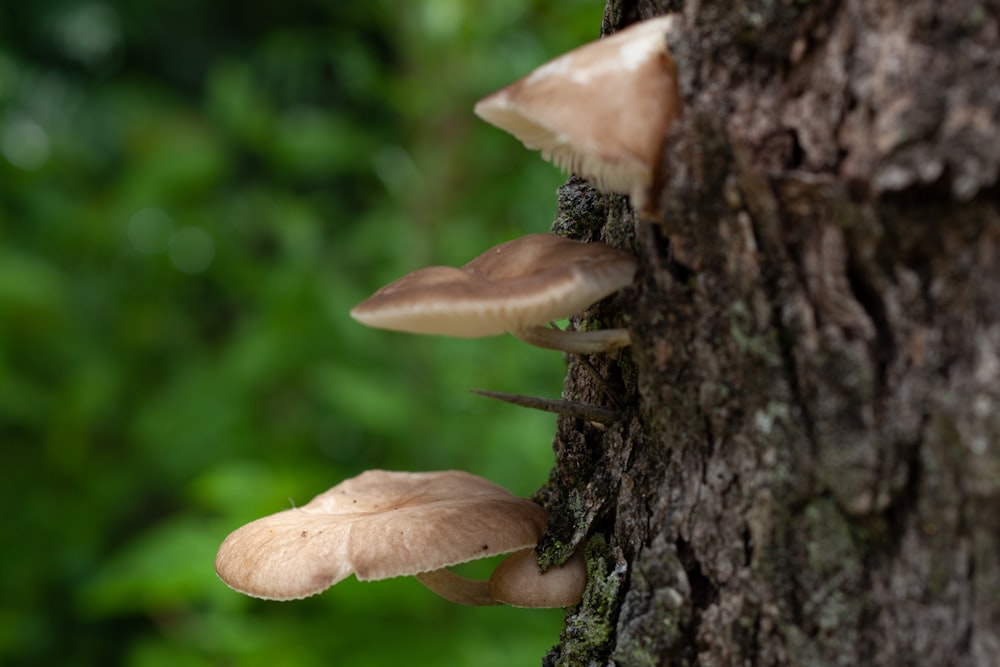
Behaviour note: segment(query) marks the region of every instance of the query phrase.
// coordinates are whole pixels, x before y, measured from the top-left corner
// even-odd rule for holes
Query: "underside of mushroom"
[[[579,354],[594,354],[629,346],[631,342],[630,335],[627,329],[619,328],[585,331],[577,331],[563,330],[549,326],[531,326],[510,331],[513,335],[533,345],[544,348]]]
[[[488,582],[484,580],[476,580],[460,576],[446,569],[440,569],[414,575],[416,579],[429,589],[441,597],[451,602],[469,606],[488,606],[501,604],[490,595]]]

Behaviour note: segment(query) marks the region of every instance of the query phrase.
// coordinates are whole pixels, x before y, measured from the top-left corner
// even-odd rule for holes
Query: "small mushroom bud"
[[[582,549],[577,549],[565,563],[542,572],[537,563],[537,554],[533,548],[511,553],[500,563],[489,580],[489,593],[495,600],[512,606],[538,608],[572,606],[581,600],[587,582],[586,566]]]

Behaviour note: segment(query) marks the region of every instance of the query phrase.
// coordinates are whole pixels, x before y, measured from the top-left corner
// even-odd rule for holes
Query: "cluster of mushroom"
[[[317,594],[353,573],[361,582],[411,575],[449,601],[472,605],[569,606],[579,601],[587,581],[580,550],[563,565],[540,572],[534,550],[548,522],[545,509],[482,478],[459,471],[413,473],[372,470],[337,484],[305,505],[259,519],[231,533],[220,546],[215,563],[217,573],[232,589],[272,601],[297,599]],[[629,194],[638,210],[647,204],[661,142],[668,126],[679,114],[676,78],[664,37],[678,19],[671,16],[646,21],[564,55],[476,104],[475,112],[484,119],[508,131],[558,165],[582,175],[601,190]],[[382,288],[350,311],[353,318],[367,325],[391,330],[472,338],[509,332],[535,345],[577,353],[595,353],[630,344],[628,330],[562,331],[548,323],[576,313],[631,283],[637,266],[633,256],[601,243],[584,243],[548,234],[532,234],[496,246],[459,268],[438,266],[418,270]],[[451,565],[507,553],[488,581],[468,580],[447,570]]]
[[[606,38],[580,47],[544,65],[522,79],[481,100],[474,108],[478,116],[518,137],[528,148],[540,150],[543,157],[585,178],[601,191],[629,194],[637,210],[647,210],[662,141],[669,126],[681,113],[674,65],[667,49],[665,35],[676,27],[678,16],[669,15],[635,25]],[[627,329],[567,333],[548,326],[551,321],[572,315],[631,283],[636,269],[635,257],[602,243],[587,244],[547,234],[533,234],[493,247],[460,268],[437,266],[420,269],[384,287],[350,311],[353,318],[369,326],[407,332],[474,338],[509,332],[537,346],[578,353],[599,352],[630,344]]]

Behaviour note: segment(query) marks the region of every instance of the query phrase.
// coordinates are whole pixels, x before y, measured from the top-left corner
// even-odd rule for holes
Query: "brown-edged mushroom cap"
[[[340,483],[303,506],[259,519],[234,531],[222,543],[214,563],[219,576],[229,587],[252,596],[276,600],[291,600],[317,594],[353,573],[363,582],[438,570],[452,565],[534,546],[546,526],[546,511],[530,500],[520,498],[488,480],[460,471],[414,473],[372,470]]]
[[[437,266],[418,270],[382,288],[351,310],[351,317],[371,327],[416,333],[446,335],[470,338],[495,335],[508,331],[538,345],[571,351],[595,351],[628,344],[627,332],[571,332],[539,331],[546,323],[578,312],[630,283],[636,269],[636,261],[631,255],[602,243],[584,243],[548,234],[531,234],[494,247],[460,268]],[[586,350],[565,347],[562,342],[569,333],[580,340],[588,339]]]
[[[495,600],[512,606],[538,608],[571,606],[579,602],[586,587],[587,579],[586,567],[582,548],[580,548],[562,565],[551,567],[543,573],[538,565],[535,549],[528,549],[516,552],[507,557],[497,566],[489,580],[489,593]]]
[[[519,138],[528,148],[540,150],[544,158],[591,181],[601,191],[631,194],[638,209],[645,200],[660,153],[660,146],[671,123],[680,115],[681,105],[674,63],[667,49],[666,34],[680,26],[681,16],[673,14],[641,22],[600,40],[586,44],[543,65],[525,77],[479,101],[475,107],[476,115]]]

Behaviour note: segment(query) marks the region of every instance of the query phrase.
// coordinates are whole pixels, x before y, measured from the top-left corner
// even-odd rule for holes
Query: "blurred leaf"
[[[57,315],[61,305],[61,282],[55,267],[40,258],[18,253],[8,249],[0,249],[0,312],[7,327],[39,319],[43,322],[49,322]]]
[[[89,2],[7,2],[0,9],[0,441],[0,499],[10,510],[0,541],[0,664],[85,665],[500,665],[537,663],[558,637],[562,613],[464,609],[439,600],[410,578],[362,585],[352,579],[313,599],[284,604],[256,601],[229,590],[211,570],[215,551],[227,533],[246,521],[298,504],[366,468],[471,470],[527,496],[545,481],[551,464],[554,419],[467,394],[471,387],[558,397],[564,365],[560,354],[529,348],[511,336],[459,341],[370,330],[349,319],[349,308],[386,282],[426,264],[462,264],[494,244],[551,225],[560,172],[470,111],[476,100],[571,46],[596,37],[604,4],[595,0],[513,0],[340,3],[300,0],[289,3]]]
[[[218,581],[211,565],[219,545],[219,528],[213,523],[193,517],[183,517],[159,523],[134,539],[128,547],[105,562],[83,586],[79,592],[78,603],[85,616],[120,614],[133,611],[141,611],[152,614],[167,613],[201,604],[209,597],[216,604],[236,600],[217,587]]]

